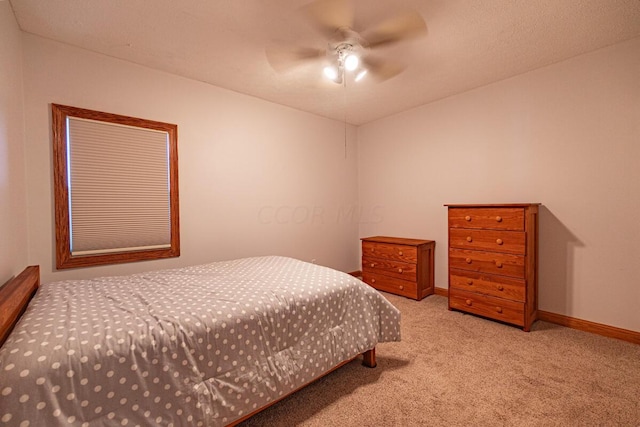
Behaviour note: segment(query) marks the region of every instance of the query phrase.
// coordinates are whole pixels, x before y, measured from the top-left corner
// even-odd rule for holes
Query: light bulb
[[[326,66],[323,70],[325,76],[330,79],[334,81],[336,81],[338,77],[338,71],[337,67],[333,66]]]
[[[359,63],[359,58],[354,54],[351,54],[347,55],[344,61],[344,65],[346,69],[346,70],[351,71],[355,70],[358,67]]]
[[[359,71],[356,76],[355,79],[356,82],[360,81],[363,77],[364,78],[368,71],[365,69],[363,69]]]

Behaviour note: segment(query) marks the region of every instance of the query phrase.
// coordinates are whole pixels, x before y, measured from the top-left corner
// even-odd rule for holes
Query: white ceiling
[[[426,36],[386,47],[379,53],[408,67],[402,74],[381,83],[368,79],[345,87],[323,80],[320,65],[314,64],[297,67],[285,73],[276,73],[267,62],[265,48],[287,42],[297,46],[324,48],[327,42],[302,16],[300,9],[310,0],[10,0],[19,26],[23,31],[246,94],[323,116],[359,125],[439,99],[519,74],[625,40],[640,36],[640,0],[354,0],[356,18],[354,27],[358,32],[371,27],[401,10],[410,9],[418,11],[426,21],[428,32]]]

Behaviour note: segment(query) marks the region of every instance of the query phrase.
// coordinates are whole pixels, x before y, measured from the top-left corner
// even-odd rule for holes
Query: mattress
[[[211,263],[203,265],[123,276],[44,283],[0,351],[0,421],[14,426],[109,426],[215,426],[229,424],[305,385],[341,363],[375,347],[378,342],[400,341],[400,313],[378,292],[352,276],[332,269],[284,257],[270,256]]]

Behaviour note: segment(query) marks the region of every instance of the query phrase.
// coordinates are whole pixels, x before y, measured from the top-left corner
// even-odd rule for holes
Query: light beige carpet
[[[384,294],[402,313],[402,342],[380,344],[377,348],[378,368],[369,369],[354,361],[244,422],[242,426],[575,426],[640,426],[640,346],[539,321],[526,333],[517,328],[457,312],[448,311],[446,297],[433,295],[419,302],[389,294]]]

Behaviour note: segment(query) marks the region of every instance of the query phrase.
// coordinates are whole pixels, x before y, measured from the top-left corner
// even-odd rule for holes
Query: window
[[[178,168],[177,163],[177,125],[60,105],[52,104],[56,246],[56,267],[60,269],[147,260],[179,256]]]

